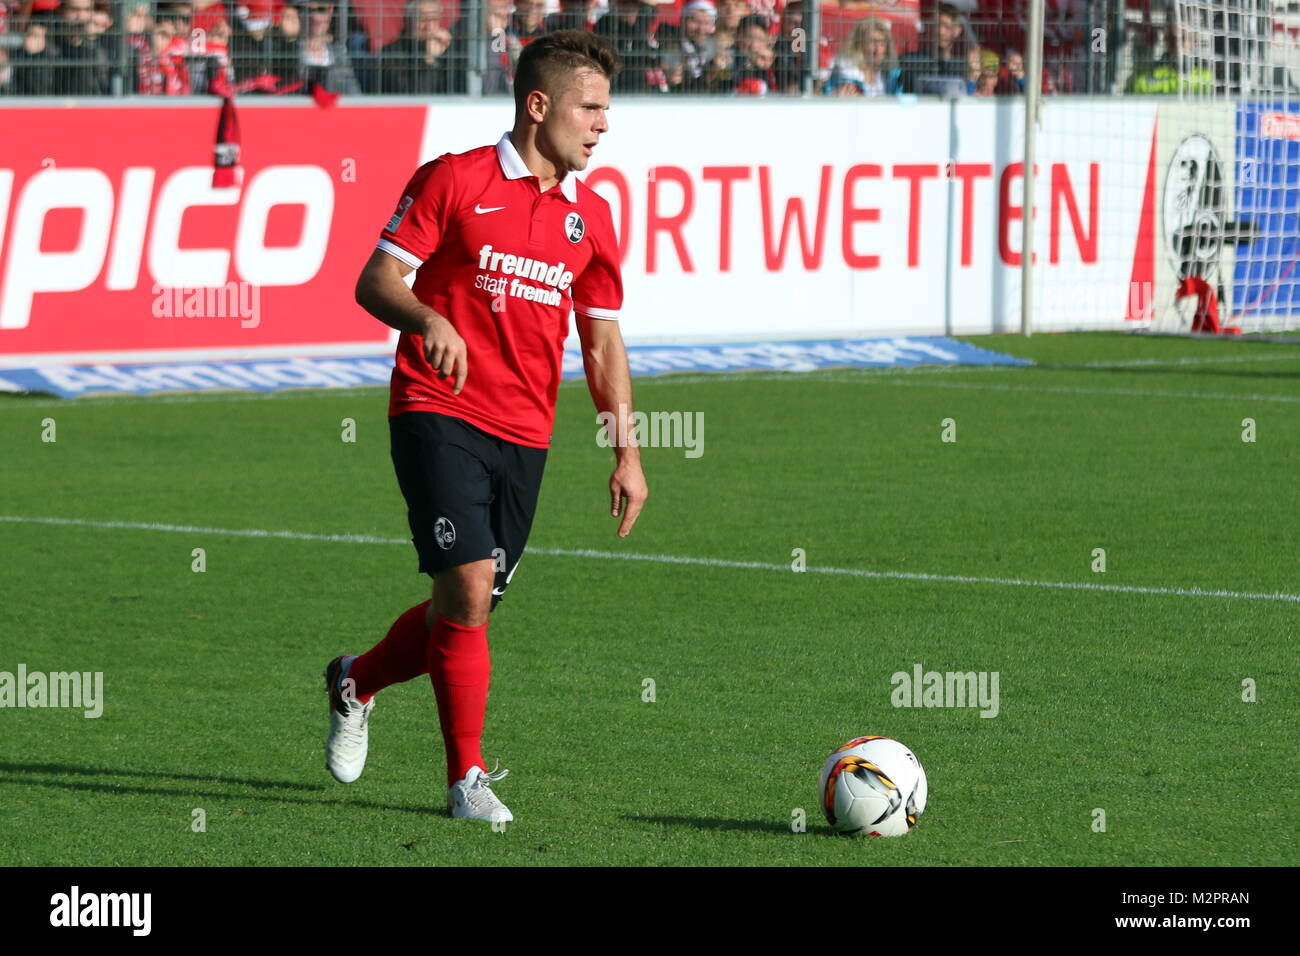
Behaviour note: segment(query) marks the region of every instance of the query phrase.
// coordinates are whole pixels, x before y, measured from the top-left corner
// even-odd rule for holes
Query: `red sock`
[[[403,613],[390,628],[386,637],[369,651],[353,660],[348,675],[355,683],[356,700],[364,704],[377,692],[391,685],[407,681],[426,673],[428,669],[428,649],[430,636],[426,628],[425,614],[430,602],[426,601]]]
[[[447,758],[448,786],[463,778],[471,766],[484,766],[480,749],[490,678],[490,661],[486,624],[478,627],[464,627],[437,616],[428,648],[428,669],[435,692]]]

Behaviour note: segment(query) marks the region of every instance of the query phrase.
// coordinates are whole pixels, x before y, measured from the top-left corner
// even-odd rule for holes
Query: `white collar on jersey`
[[[519,155],[510,138],[510,134],[508,130],[496,145],[496,152],[503,171],[507,178],[515,179],[534,176]],[[561,192],[572,204],[577,202],[577,180],[570,172],[561,182]]]

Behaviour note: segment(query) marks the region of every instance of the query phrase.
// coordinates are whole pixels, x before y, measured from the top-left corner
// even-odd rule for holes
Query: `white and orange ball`
[[[820,784],[821,806],[829,824],[838,834],[887,837],[905,835],[914,827],[925,808],[927,797],[927,779],[923,768],[911,750],[896,740],[881,736],[864,736],[848,741],[827,758],[821,771]]]

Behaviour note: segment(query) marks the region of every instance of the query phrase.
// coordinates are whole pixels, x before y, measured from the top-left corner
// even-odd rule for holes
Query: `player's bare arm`
[[[460,394],[467,376],[467,347],[449,320],[419,300],[403,280],[413,269],[385,251],[376,249],[362,270],[355,289],[355,300],[371,315],[397,330],[422,337],[425,355],[431,366],[438,370],[440,377],[456,376],[452,392]]]
[[[614,434],[610,435],[616,458],[616,466],[610,478],[611,516],[622,517],[618,530],[619,537],[626,537],[632,529],[648,496],[648,488],[641,468],[640,453],[631,424],[632,406],[631,376],[625,347],[618,322],[592,318],[578,314],[576,318],[588,387],[598,413],[607,413],[612,416]]]

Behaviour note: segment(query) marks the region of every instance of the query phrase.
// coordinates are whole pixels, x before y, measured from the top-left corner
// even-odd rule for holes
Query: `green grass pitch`
[[[368,649],[401,611],[426,597],[389,460],[383,388],[159,399],[0,400],[0,671],[103,671],[105,711],[97,720],[59,709],[0,709],[0,865],[684,864],[689,865],[1295,865],[1297,854],[1297,640],[1300,636],[1300,346],[1092,335],[978,338],[975,343],[1037,360],[1039,368],[668,376],[637,381],[640,409],[704,413],[704,455],[657,447],[643,454],[652,498],[632,536],[620,542],[607,509],[610,451],[597,447],[595,414],[582,382],[565,385],[530,551],[492,623],[493,679],[483,753],[513,771],[497,788],[518,819],[503,832],[446,816],[436,710],[426,678],[389,689],[378,697],[365,776],[339,786],[322,767],[326,709],[320,673],[331,656]],[[833,838],[817,807],[820,762],[841,742],[864,733],[896,737],[915,750],[929,774],[930,803],[916,830],[899,840]],[[999,673],[999,710],[892,707],[891,674],[924,670]],[[237,528],[367,537],[373,541],[235,536]],[[109,522],[151,523],[195,531],[115,527]],[[343,418],[356,419],[356,443],[341,441]],[[56,420],[56,442],[41,442],[45,417]],[[791,571],[793,549],[804,549],[808,571]],[[952,418],[957,441],[941,442],[941,421]],[[192,571],[193,548],[205,549],[206,571]],[[1242,441],[1244,418],[1256,421],[1256,442]]]

